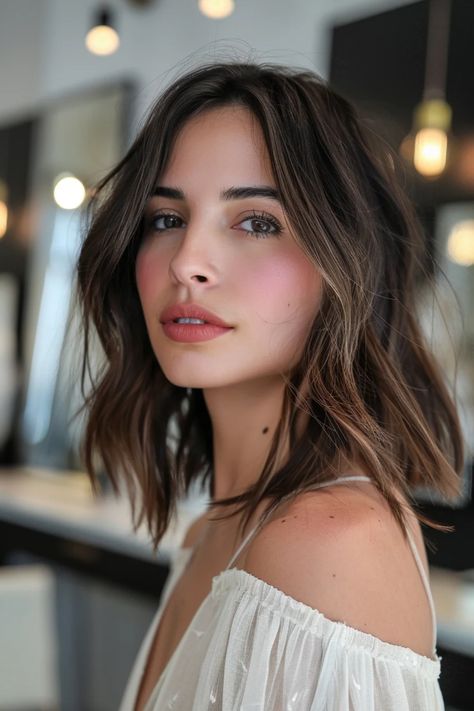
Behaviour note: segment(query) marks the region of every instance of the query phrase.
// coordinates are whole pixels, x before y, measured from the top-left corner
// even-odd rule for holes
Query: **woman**
[[[204,64],[178,77],[157,100],[131,149],[95,191],[93,218],[78,261],[78,284],[84,320],[86,366],[91,324],[96,329],[106,359],[86,401],[89,412],[82,455],[95,486],[98,454],[116,490],[126,482],[137,527],[146,519],[156,549],[175,512],[177,501],[196,480],[210,487],[209,509],[192,525],[174,559],[159,608],[138,655],[122,701],[121,711],[170,709],[390,711],[442,709],[434,611],[420,521],[442,528],[414,511],[413,487],[428,486],[451,498],[459,494],[464,447],[457,413],[438,366],[424,341],[415,313],[415,279],[423,276],[424,237],[413,210],[397,183],[394,157],[377,144],[351,106],[310,71],[263,63],[229,61]]]

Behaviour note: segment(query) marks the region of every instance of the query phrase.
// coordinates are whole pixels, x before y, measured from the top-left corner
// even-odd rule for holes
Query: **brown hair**
[[[77,264],[77,283],[84,337],[81,388],[88,414],[81,454],[96,491],[99,456],[116,492],[124,481],[130,497],[135,528],[145,519],[156,549],[175,512],[177,501],[196,481],[213,492],[212,426],[201,390],[176,386],[167,380],[151,348],[135,282],[135,260],[142,233],[145,206],[169,158],[177,134],[189,118],[210,108],[234,104],[246,107],[259,119],[283,207],[300,246],[323,276],[323,298],[306,341],[300,363],[287,378],[281,419],[259,480],[243,494],[215,502],[216,506],[242,505],[222,518],[246,511],[243,531],[260,501],[270,499],[266,512],[273,504],[331,478],[340,452],[357,458],[384,495],[405,536],[403,507],[392,492],[393,485],[411,500],[415,486],[428,487],[448,498],[458,497],[465,451],[458,414],[437,362],[427,346],[415,312],[417,278],[429,283],[424,232],[397,178],[397,156],[369,130],[350,103],[331,89],[312,71],[273,64],[242,61],[207,62],[177,77],[159,96],[127,154],[97,185],[90,206],[90,221]],[[91,326],[95,328],[104,356],[101,368],[92,377],[90,360]],[[285,435],[289,437],[290,456],[279,470],[275,465],[279,445]],[[298,411],[309,414],[303,434],[297,436],[295,424]],[[411,505],[419,520],[441,530],[451,529],[420,515],[413,499]],[[91,391],[84,393],[86,369],[91,377]]]

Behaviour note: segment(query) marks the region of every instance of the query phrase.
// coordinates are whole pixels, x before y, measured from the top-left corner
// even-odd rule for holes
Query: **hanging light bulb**
[[[80,180],[70,173],[65,173],[58,175],[54,182],[53,196],[55,201],[58,206],[64,209],[75,209],[81,205],[85,198],[86,192],[84,185]]]
[[[112,25],[111,12],[109,9],[103,7],[96,13],[95,20],[85,39],[85,43],[88,50],[94,54],[103,56],[113,54],[118,48],[120,44],[119,35]]]
[[[414,123],[417,130],[415,137],[413,161],[418,172],[426,176],[436,176],[443,172],[446,166],[448,138],[448,134],[451,124],[452,110],[448,103],[441,99],[424,100],[416,107]]]
[[[451,261],[462,266],[470,266],[474,265],[474,220],[464,220],[455,224],[449,234],[446,249],[446,254]]]
[[[8,196],[8,192],[6,184],[0,180],[0,239],[3,238],[6,233],[8,224],[8,207],[7,202]]]
[[[231,15],[235,8],[235,4],[234,0],[198,0],[198,6],[200,11],[206,16],[213,19],[222,19]]]
[[[413,132],[406,136],[400,147],[400,152],[404,157],[412,160],[417,171],[427,177],[436,177],[445,170],[448,151],[448,137],[451,126],[452,110],[445,98],[445,90],[449,40],[450,0],[429,0],[429,18],[423,100],[415,107],[413,122]]]

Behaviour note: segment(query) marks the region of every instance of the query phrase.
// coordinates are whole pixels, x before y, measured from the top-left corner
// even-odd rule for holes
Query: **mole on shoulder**
[[[262,433],[267,433],[269,428],[268,427],[267,425],[262,431]]]

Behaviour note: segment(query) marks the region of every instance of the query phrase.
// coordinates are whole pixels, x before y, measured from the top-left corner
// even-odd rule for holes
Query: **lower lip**
[[[232,330],[232,327],[222,327],[212,324],[183,324],[172,322],[168,322],[161,325],[164,331],[167,336],[175,341],[186,342],[195,342],[213,339]]]

